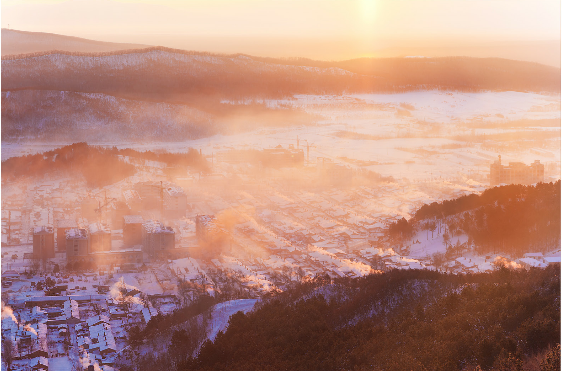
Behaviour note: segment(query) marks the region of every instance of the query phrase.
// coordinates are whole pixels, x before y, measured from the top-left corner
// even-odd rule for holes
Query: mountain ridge
[[[241,54],[225,55],[188,51],[159,47],[102,53],[43,52],[30,55],[2,57],[2,91],[23,89],[93,92],[113,95],[132,94],[136,99],[156,96],[160,99],[180,95],[211,95],[230,98],[257,96],[266,97],[285,97],[297,94],[328,94],[393,92],[435,89],[465,91],[519,91],[560,92],[560,69],[534,63],[491,58],[482,59],[465,57],[423,58],[358,59],[341,62],[326,62],[303,59],[276,59],[253,57]]]
[[[117,43],[100,41],[77,37],[44,32],[36,32],[16,30],[1,28],[2,48],[1,53],[3,57],[8,55],[23,54],[53,50],[62,48],[66,48],[70,51],[106,51],[126,49],[144,47],[148,45],[128,43]]]

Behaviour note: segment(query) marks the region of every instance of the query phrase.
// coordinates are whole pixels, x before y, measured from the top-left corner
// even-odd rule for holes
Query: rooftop
[[[124,219],[125,224],[143,224],[144,222],[144,220],[142,216],[138,215],[126,215],[125,214]]]
[[[172,228],[170,227],[165,227],[161,222],[153,220],[149,220],[149,221],[144,222],[143,227],[147,233],[174,233]]]
[[[88,232],[86,229],[80,228],[72,228],[68,230],[67,230],[65,234],[66,234],[66,239],[87,239],[88,237]]]
[[[137,191],[133,190],[127,190],[123,192],[124,198],[125,196],[126,201],[135,200],[140,200],[141,198]]]
[[[89,225],[89,230],[90,234],[99,233],[111,233],[111,232],[108,226],[98,222],[99,223],[93,223]]]
[[[167,194],[173,197],[177,197],[180,196],[185,195],[185,194],[184,190],[180,187],[168,187],[164,190],[168,193]]]
[[[53,228],[48,226],[38,226],[34,227],[33,233],[36,234],[42,233],[43,234],[47,233],[48,234],[52,234],[53,232]]]

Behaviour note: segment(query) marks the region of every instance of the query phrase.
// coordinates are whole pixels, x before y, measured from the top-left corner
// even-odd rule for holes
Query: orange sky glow
[[[476,56],[486,56],[516,43],[552,42],[560,40],[560,2],[556,0],[531,1],[527,0],[274,0],[142,0],[3,0],[1,6],[2,27],[27,31],[48,32],[105,41],[159,45],[176,48],[226,53],[240,52],[255,55],[285,57],[303,57],[338,60],[367,56],[381,57],[405,54],[461,54],[468,49]]]

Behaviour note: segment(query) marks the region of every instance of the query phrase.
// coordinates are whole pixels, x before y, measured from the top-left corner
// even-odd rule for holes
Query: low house
[[[48,358],[42,356],[38,357],[32,358],[29,364],[32,370],[45,370],[47,371],[49,368],[49,362]]]

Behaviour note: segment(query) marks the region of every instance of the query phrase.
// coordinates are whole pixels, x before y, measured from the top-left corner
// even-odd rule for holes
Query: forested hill
[[[487,189],[481,195],[473,194],[442,202],[423,205],[409,222],[403,219],[391,225],[388,231],[391,236],[408,239],[415,230],[424,229],[434,230],[437,222],[446,226],[449,237],[466,234],[477,253],[502,252],[518,257],[529,251],[546,251],[560,246],[561,230],[561,180],[553,183],[539,183],[533,186],[509,185]]]
[[[2,162],[2,181],[16,180],[20,178],[35,178],[55,174],[82,176],[89,186],[96,187],[102,187],[119,181],[135,174],[136,170],[134,163],[144,164],[146,160],[161,162],[172,168],[176,167],[189,168],[205,172],[209,170],[209,165],[205,158],[197,151],[191,148],[185,153],[156,153],[149,151],[141,152],[131,149],[121,149],[92,146],[82,142],[66,146],[38,154],[10,158]]]
[[[225,334],[219,333],[214,342],[205,343],[196,359],[188,359],[180,352],[165,356],[160,365],[178,364],[177,370],[479,370],[560,370],[560,265],[555,265],[544,269],[510,271],[504,268],[492,273],[471,275],[448,275],[430,271],[398,270],[357,279],[343,279],[332,283],[328,278],[319,278],[264,302],[259,309],[245,315],[240,312],[232,316]],[[149,363],[141,362],[140,370],[148,369]],[[171,344],[177,350],[182,344]]]
[[[281,59],[261,58],[244,55],[219,55],[156,47],[152,48],[103,53],[72,53],[59,51],[2,57],[2,91],[8,91],[21,89],[102,93],[124,98],[176,102],[184,102],[197,94],[221,98],[268,97],[279,97],[297,94],[332,94],[378,92],[396,92],[416,90],[438,89],[468,91],[503,90],[517,91],[560,92],[560,69],[534,63],[501,59],[457,57],[441,58],[410,58],[360,59],[338,62],[326,62],[303,59]]]

